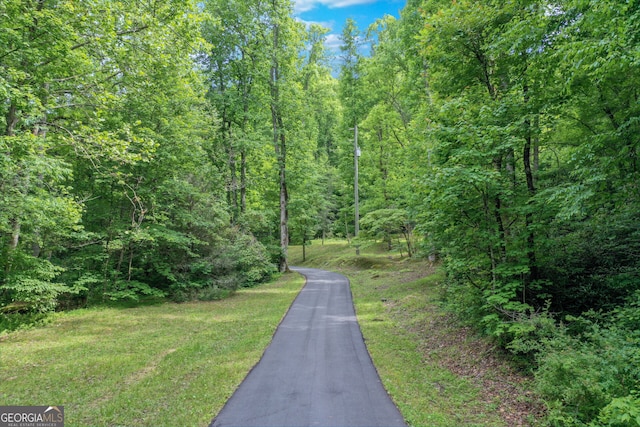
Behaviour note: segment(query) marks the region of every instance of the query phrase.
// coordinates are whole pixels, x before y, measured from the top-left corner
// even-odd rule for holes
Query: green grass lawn
[[[350,279],[358,319],[369,351],[384,384],[410,426],[438,427],[479,426],[510,426],[527,425],[527,411],[535,412],[537,408],[526,389],[527,379],[515,373],[504,363],[490,355],[491,345],[458,324],[439,305],[439,290],[443,277],[442,273],[428,261],[407,259],[386,251],[379,245],[361,249],[361,256],[355,256],[355,249],[342,241],[315,242],[306,249],[307,262],[302,261],[301,247],[290,247],[290,264],[321,268],[341,272]]]
[[[57,315],[54,321],[43,327],[0,336],[0,405],[64,405],[66,426],[207,426],[251,368],[257,363],[282,317],[303,285],[303,280],[296,274],[287,274],[274,283],[240,291],[232,297],[222,301],[176,304],[171,303],[133,308],[100,308],[75,311]]]

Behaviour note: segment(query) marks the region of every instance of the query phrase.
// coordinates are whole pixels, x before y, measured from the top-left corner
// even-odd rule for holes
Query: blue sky
[[[319,23],[331,30],[327,38],[327,44],[332,50],[337,48],[340,44],[338,37],[341,33],[345,20],[350,17],[355,20],[360,30],[365,31],[371,23],[387,14],[399,17],[399,11],[406,5],[406,0],[294,0],[294,12],[296,17],[306,23]]]

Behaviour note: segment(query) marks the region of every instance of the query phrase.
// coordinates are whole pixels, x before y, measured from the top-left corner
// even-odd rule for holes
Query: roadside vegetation
[[[82,309],[55,315],[46,326],[0,335],[0,401],[4,405],[61,405],[65,407],[65,426],[204,426],[208,425],[250,370],[258,361],[282,318],[303,284],[301,276],[291,274],[283,276],[275,282],[246,290],[240,290],[225,300],[207,302],[165,303],[126,308],[122,307]]]

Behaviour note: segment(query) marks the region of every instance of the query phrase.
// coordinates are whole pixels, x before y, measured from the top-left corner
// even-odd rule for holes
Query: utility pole
[[[355,211],[355,216],[354,237],[357,238],[359,233],[359,189],[358,187],[359,173],[358,169],[359,165],[359,159],[361,152],[358,146],[358,126],[356,122],[354,129],[354,189]],[[356,242],[356,254],[360,255],[359,246]]]

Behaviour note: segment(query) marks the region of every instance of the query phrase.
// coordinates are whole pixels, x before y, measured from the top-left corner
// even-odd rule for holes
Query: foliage
[[[23,259],[17,260],[18,256],[12,256],[12,263],[16,270],[4,276],[0,301],[5,305],[5,311],[12,311],[13,307],[17,307],[18,311],[41,312],[49,312],[54,310],[56,306],[56,300],[59,295],[70,292],[70,288],[62,283],[52,282],[58,275],[61,270],[46,260],[42,260],[25,255]],[[25,268],[22,272],[19,268]],[[73,291],[78,292],[78,288]]]
[[[378,35],[371,55],[357,71],[370,90],[362,117],[368,116],[362,140],[363,166],[364,224],[383,238],[388,231],[376,214],[387,209],[405,209],[422,238],[421,248],[429,254],[440,254],[447,274],[446,301],[462,318],[479,327],[536,374],[539,387],[548,397],[551,420],[559,425],[624,425],[635,421],[635,376],[624,365],[638,365],[633,359],[639,345],[616,315],[608,314],[592,324],[591,334],[573,332],[578,321],[562,327],[561,318],[589,319],[585,312],[616,313],[638,289],[638,208],[640,200],[638,189],[637,91],[632,90],[636,77],[638,38],[630,36],[637,27],[638,5],[615,2],[465,1],[409,0],[399,20],[382,19],[369,31]]]
[[[2,306],[27,307],[32,311],[45,312],[59,307],[73,307],[110,299],[131,299],[172,294],[174,287],[210,287],[217,276],[228,275],[229,267],[214,268],[212,258],[237,243],[228,224],[229,215],[223,198],[224,184],[217,179],[219,156],[211,142],[219,124],[215,113],[204,98],[204,83],[192,61],[206,44],[200,33],[200,26],[215,22],[194,2],[159,1],[151,4],[105,1],[79,3],[60,0],[37,2],[5,1],[0,7],[3,16],[0,40],[1,135],[0,188],[2,194],[0,214],[0,295]],[[249,243],[231,270],[237,273],[230,288],[254,284],[268,277],[271,270],[264,263],[265,249]],[[256,271],[246,265],[256,262]]]
[[[567,319],[568,323],[553,336],[543,342],[544,346],[538,354],[539,368],[536,373],[537,386],[549,408],[549,418],[552,425],[574,426],[615,426],[636,425],[639,410],[637,392],[640,382],[640,353],[638,327],[638,293],[628,303],[611,313],[604,315],[591,312],[579,317]]]
[[[392,246],[392,238],[397,235],[402,234],[405,240],[409,256],[412,256],[412,226],[409,222],[405,211],[398,209],[380,209],[366,214],[360,221],[360,225],[362,226],[365,236],[377,240],[381,240],[387,243],[389,250]]]

